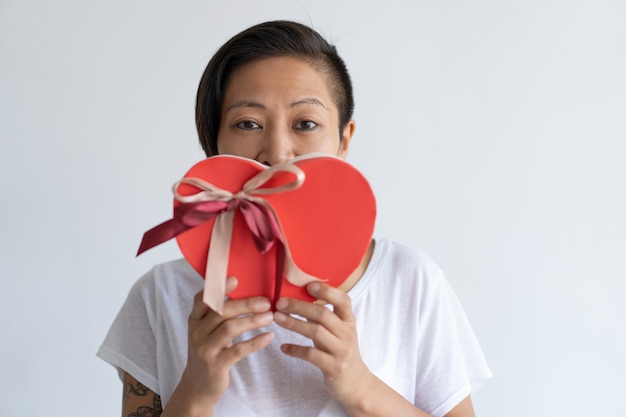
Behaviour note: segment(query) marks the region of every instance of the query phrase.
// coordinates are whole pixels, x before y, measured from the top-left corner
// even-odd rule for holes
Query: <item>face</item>
[[[325,76],[307,62],[293,57],[274,57],[251,62],[242,66],[233,72],[226,87],[217,142],[218,154],[231,154],[253,159],[267,165],[273,165],[310,152],[326,152],[345,159],[355,126],[354,121],[350,121],[340,134],[338,109],[334,102]]]

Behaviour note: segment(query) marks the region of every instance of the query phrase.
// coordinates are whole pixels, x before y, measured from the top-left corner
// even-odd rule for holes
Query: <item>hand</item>
[[[363,361],[360,355],[355,320],[351,306],[351,301],[347,294],[338,289],[322,283],[311,283],[307,288],[310,294],[333,305],[334,312],[322,305],[294,299],[282,298],[277,302],[274,320],[280,326],[310,338],[313,342],[314,347],[286,344],[281,346],[281,350],[287,355],[305,360],[315,365],[322,371],[326,388],[331,395],[345,406],[360,404],[367,394],[363,389],[375,378]],[[304,317],[306,321],[296,319],[290,314],[295,314]]]
[[[224,394],[230,382],[229,372],[232,365],[246,356],[267,346],[272,340],[272,333],[263,333],[249,340],[233,344],[233,339],[245,332],[269,325],[273,319],[269,300],[264,297],[254,297],[237,300],[226,300],[224,307],[224,314],[220,316],[203,303],[202,291],[195,295],[193,307],[188,319],[188,361],[177,390],[181,390],[185,393],[184,397],[195,404],[212,407]],[[230,276],[225,287],[227,294],[233,291],[237,285],[237,280]]]

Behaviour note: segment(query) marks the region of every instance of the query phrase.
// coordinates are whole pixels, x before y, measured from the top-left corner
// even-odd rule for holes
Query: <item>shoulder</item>
[[[388,239],[381,239],[376,241],[376,243],[382,246],[382,250],[385,251],[385,256],[394,261],[399,262],[407,262],[413,266],[424,269],[440,270],[436,263],[431,257],[421,250],[401,242]]]
[[[188,288],[195,288],[202,284],[202,278],[184,258],[174,260],[158,264],[153,267],[135,282],[131,291],[142,292],[152,292],[165,289],[169,289],[177,291],[183,291]]]
[[[146,308],[155,312],[163,305],[170,306],[174,304],[188,303],[193,297],[203,287],[203,279],[186,260],[181,258],[156,265],[137,280],[131,289],[128,297],[130,302],[141,300],[141,304],[145,305]]]
[[[203,287],[203,279],[183,258],[154,266],[135,282],[113,323],[98,353],[101,358],[139,380],[154,392],[162,395],[170,390],[170,386],[179,374],[178,364],[185,363],[187,328],[187,320],[194,296]]]
[[[435,282],[445,279],[443,272],[437,264],[431,257],[421,250],[403,243],[386,239],[376,240],[376,245],[379,246],[379,252],[376,258],[377,267],[382,270],[385,276],[395,276],[405,278],[410,277],[423,281]]]
[[[408,304],[414,308],[420,308],[426,301],[431,299],[447,285],[442,271],[432,258],[422,251],[406,244],[386,239],[376,239],[374,252],[367,269],[360,281],[353,289],[350,294],[354,301],[375,305],[380,304],[382,299],[387,303],[405,308]]]

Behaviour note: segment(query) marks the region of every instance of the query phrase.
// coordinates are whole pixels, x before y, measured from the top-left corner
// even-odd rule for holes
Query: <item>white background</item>
[[[233,34],[259,21],[287,18],[309,23],[337,46],[351,70],[355,87],[357,131],[349,160],[367,175],[378,197],[379,211],[376,235],[404,241],[425,250],[443,267],[464,305],[496,376],[473,397],[480,417],[626,415],[624,396],[626,365],[626,263],[626,2],[617,0],[335,1],[164,1],[0,0],[0,265],[0,416],[117,416],[121,409],[121,386],[113,369],[94,355],[132,283],[154,263],[180,256],[173,241],[134,259],[142,232],[170,216],[170,185],[203,156],[194,131],[194,99],[198,80],[211,54]]]

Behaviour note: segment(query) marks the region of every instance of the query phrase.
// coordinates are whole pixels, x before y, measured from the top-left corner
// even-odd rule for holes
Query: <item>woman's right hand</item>
[[[271,342],[273,335],[267,332],[234,344],[233,339],[245,332],[269,325],[273,319],[270,301],[264,297],[256,297],[225,301],[224,314],[220,316],[203,303],[201,290],[195,297],[192,310],[188,320],[188,358],[186,367],[179,383],[162,415],[164,417],[170,415],[211,416],[216,402],[225,394],[230,382],[229,370],[231,366],[243,358],[267,346]],[[227,295],[237,287],[237,280],[233,277],[229,277],[226,284]]]

